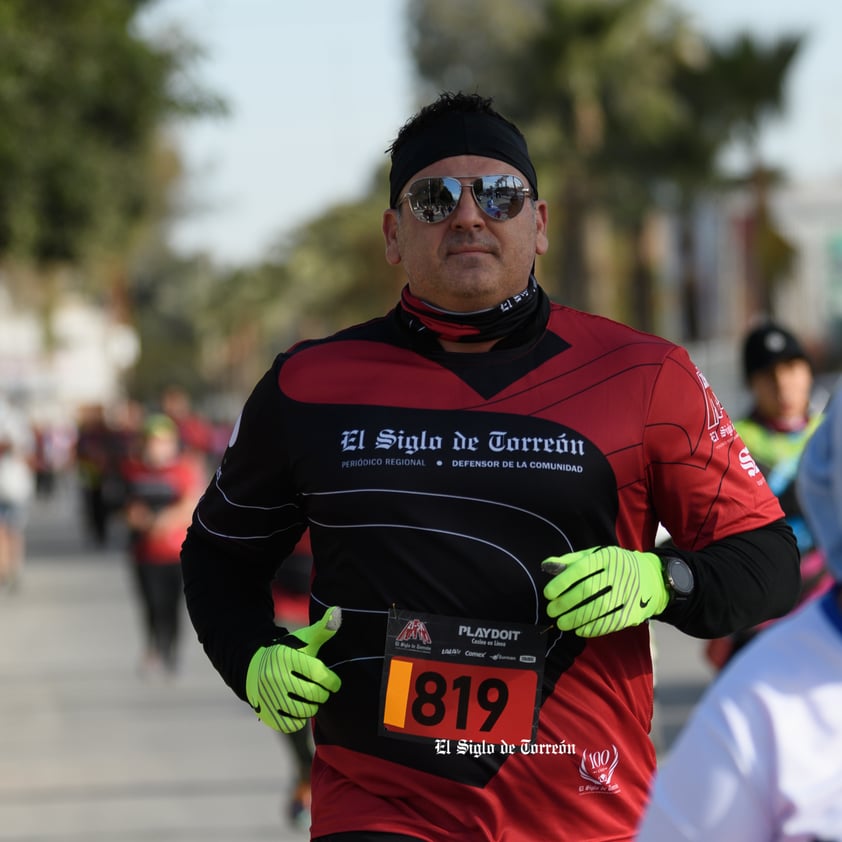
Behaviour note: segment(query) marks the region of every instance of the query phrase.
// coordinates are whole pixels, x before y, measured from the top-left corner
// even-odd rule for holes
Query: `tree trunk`
[[[565,183],[562,202],[563,212],[561,239],[560,287],[564,302],[569,306],[582,310],[590,310],[589,275],[586,258],[585,237],[585,221],[586,203],[584,186],[576,175],[569,174]]]
[[[696,249],[693,202],[690,200],[683,203],[678,212],[679,238],[680,294],[683,333],[682,342],[696,342],[701,338],[698,307],[698,279],[696,269]]]

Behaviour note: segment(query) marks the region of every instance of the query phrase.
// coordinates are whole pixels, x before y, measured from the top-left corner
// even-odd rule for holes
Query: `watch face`
[[[693,589],[694,581],[692,571],[686,563],[679,559],[672,559],[668,562],[667,571],[672,587],[676,594],[683,595],[687,595],[691,593]]]

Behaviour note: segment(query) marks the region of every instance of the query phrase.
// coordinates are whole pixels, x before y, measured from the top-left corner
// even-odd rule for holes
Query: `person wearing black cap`
[[[752,405],[746,417],[736,420],[735,427],[769,486],[778,498],[796,538],[801,556],[801,583],[798,593],[797,605],[824,592],[832,581],[825,568],[823,553],[816,547],[814,537],[804,517],[795,490],[797,468],[803,449],[822,419],[822,413],[812,405],[813,377],[812,363],[801,342],[791,331],[771,320],[750,329],[745,338],[742,353],[744,379],[751,393]],[[706,659],[717,669],[722,669],[736,653],[771,622],[767,622],[711,641],[705,647]]]
[[[810,423],[810,401],[813,382],[813,374],[811,362],[801,343],[792,332],[773,322],[767,322],[749,332],[744,341],[743,354],[743,370],[746,383],[751,390],[754,404],[748,420],[764,428],[778,430],[785,433],[803,431]],[[747,423],[743,428],[750,429]]]
[[[798,575],[798,551],[777,500],[749,460],[724,408],[685,350],[668,341],[550,301],[535,277],[536,258],[548,250],[547,210],[522,132],[480,96],[446,92],[404,124],[391,147],[390,204],[382,218],[386,260],[405,269],[407,282],[396,308],[384,316],[282,352],[246,402],[216,474],[198,506],[182,550],[187,607],[207,654],[230,686],[270,728],[289,733],[313,723],[312,839],[343,842],[458,839],[462,842],[631,839],[645,803],[656,757],[650,736],[653,696],[648,620],[657,618],[699,637],[720,635],[788,611]],[[306,527],[312,539],[311,625],[287,635],[273,624],[270,581]],[[659,522],[669,529],[676,545],[666,553],[654,548]]]

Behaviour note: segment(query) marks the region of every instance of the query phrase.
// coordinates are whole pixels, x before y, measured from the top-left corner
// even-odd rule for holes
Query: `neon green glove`
[[[549,601],[547,612],[550,617],[555,618],[558,628],[564,631],[573,631],[581,637],[598,637],[640,624],[649,618],[661,613],[668,606],[669,594],[663,577],[661,559],[653,553],[642,552],[611,547],[595,547],[546,559],[541,566],[545,573],[557,574],[544,588],[544,595]]]
[[[285,642],[258,649],[249,663],[246,680],[246,694],[259,719],[274,730],[290,734],[300,730],[332,693],[338,691],[341,685],[341,679],[316,657],[321,646],[332,638],[341,624],[341,608],[328,608],[321,620],[288,636]]]

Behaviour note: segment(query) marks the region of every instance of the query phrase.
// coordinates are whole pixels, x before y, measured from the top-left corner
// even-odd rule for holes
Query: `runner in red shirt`
[[[194,457],[181,454],[177,428],[166,415],[151,415],[145,423],[139,453],[127,458],[123,466],[126,495],[124,514],[130,533],[130,553],[135,573],[146,638],[146,648],[141,667],[144,672],[159,668],[171,673],[176,670],[180,615],[182,608],[182,583],[180,552],[192,511],[206,481],[206,474]]]
[[[683,349],[663,339],[550,302],[532,275],[534,257],[547,249],[547,212],[522,134],[479,96],[444,95],[405,125],[392,147],[391,200],[383,222],[387,260],[404,266],[409,281],[394,312],[322,340],[305,342],[280,355],[247,400],[217,474],[196,510],[183,551],[187,603],[200,640],[224,679],[267,725],[281,731],[299,730],[315,715],[312,838],[322,840],[590,841],[631,840],[645,803],[656,756],[651,742],[652,676],[647,619],[656,618],[699,636],[717,636],[789,610],[798,591],[798,553],[780,508],[710,387]],[[308,527],[314,559],[309,626],[287,637],[274,626],[269,583]],[[668,528],[676,546],[666,554],[653,549],[659,522]],[[501,214],[492,218],[483,210],[489,198]]]

